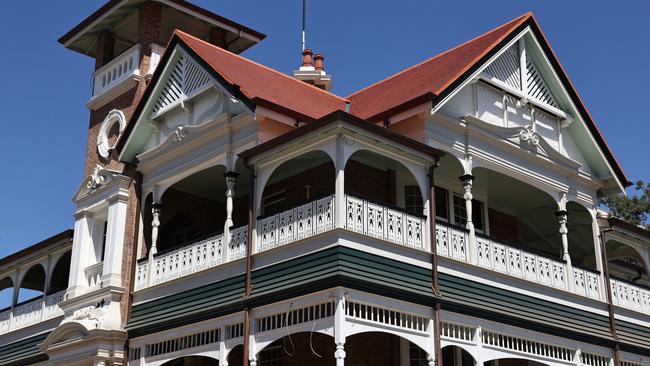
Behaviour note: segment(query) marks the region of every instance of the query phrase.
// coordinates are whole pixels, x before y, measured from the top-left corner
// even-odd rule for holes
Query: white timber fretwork
[[[522,37],[519,41],[503,52],[494,62],[487,66],[484,72],[488,77],[496,79],[508,85],[514,89],[520,91],[526,95],[553,107],[558,108],[558,104],[549,89],[541,74],[538,70],[532,57],[526,52],[525,39]]]
[[[173,66],[170,72],[167,80],[161,87],[161,89],[152,109],[151,118],[155,118],[173,107],[205,90],[214,84],[214,80],[200,65],[184,52],[178,51],[176,58],[176,62]]]

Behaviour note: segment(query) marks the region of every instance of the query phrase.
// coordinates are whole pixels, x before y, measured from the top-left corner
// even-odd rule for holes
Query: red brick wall
[[[272,184],[265,186],[264,197],[285,189],[285,198],[280,207],[276,207],[271,211],[275,212],[293,207],[302,202],[334,193],[335,187],[335,174],[333,162],[329,162]],[[396,173],[392,170],[383,170],[372,167],[350,159],[346,167],[345,176],[345,192],[394,205],[396,201]],[[309,199],[307,195],[307,185],[309,185]]]
[[[515,242],[517,241],[517,218],[502,212],[490,208],[488,211],[489,221],[490,235],[495,238],[506,241]]]

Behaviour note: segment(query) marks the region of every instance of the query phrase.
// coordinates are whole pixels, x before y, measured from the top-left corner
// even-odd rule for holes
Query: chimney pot
[[[314,65],[316,70],[323,71],[324,69],[324,55],[319,53],[314,55]]]
[[[313,53],[311,49],[306,49],[302,51],[303,59],[302,66],[305,67],[314,66],[313,61],[313,56],[312,58]]]

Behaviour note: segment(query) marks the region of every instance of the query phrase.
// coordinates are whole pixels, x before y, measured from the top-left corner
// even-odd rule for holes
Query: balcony
[[[7,309],[0,312],[0,334],[7,333],[19,329],[63,315],[63,311],[59,308],[58,304],[64,299],[65,291],[61,291],[45,296],[45,298],[39,297],[17,305],[13,310]]]
[[[93,85],[92,96],[87,106],[92,109],[97,109],[112,99],[136,86],[140,79],[148,75],[152,75],[157,65],[164,50],[161,46],[156,45],[152,45],[150,62],[148,70],[140,70],[141,46],[137,44],[122,53],[93,73]]]
[[[436,249],[439,256],[522,280],[597,300],[604,299],[599,272],[573,266],[573,276],[568,276],[568,267],[565,262],[483,235],[477,235],[475,247],[471,247],[468,230],[439,221],[436,224]],[[244,258],[246,253],[247,225],[231,230],[229,245],[224,246],[224,234],[214,235],[154,256],[153,279],[149,281],[149,263],[145,258],[137,264],[135,289],[139,290],[186,276]],[[351,195],[346,195],[344,200],[346,208],[345,230],[413,249],[429,252],[430,247],[426,239],[426,217],[411,214],[400,209],[362,199]],[[333,194],[257,220],[257,244],[252,253],[261,253],[285,245],[322,234],[335,228],[335,195]],[[611,279],[614,305],[641,312],[650,312],[650,290],[621,280]]]

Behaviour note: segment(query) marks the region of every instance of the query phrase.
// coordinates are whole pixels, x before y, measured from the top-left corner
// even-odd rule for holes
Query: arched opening
[[[500,359],[488,361],[483,364],[486,366],[548,366],[542,363],[530,360],[525,359],[509,358],[503,358],[505,359]]]
[[[263,190],[259,210],[261,216],[269,216],[334,193],[335,175],[334,165],[330,157],[324,152],[319,150],[308,152],[285,162],[275,169],[267,181]]]
[[[243,347],[242,345],[238,345],[229,352],[227,357],[229,366],[230,365],[242,365],[243,361]]]
[[[10,277],[5,277],[0,280],[0,313],[10,308],[12,304],[12,299],[14,287],[14,283]],[[0,322],[4,320],[0,317]]]
[[[629,245],[613,239],[605,242],[605,248],[607,253],[608,267],[610,276],[617,279],[643,286],[650,287],[650,277],[648,273],[649,265],[640,254],[637,249]]]
[[[442,366],[475,366],[476,362],[470,353],[460,347],[456,346],[447,346],[442,348]],[[417,366],[424,365],[426,364],[417,364]],[[410,364],[414,366],[416,365]]]
[[[201,356],[185,356],[187,357],[178,358],[167,362],[161,365],[164,366],[219,366],[219,361],[215,359],[209,357]]]
[[[275,341],[257,353],[257,364],[261,366],[299,366],[306,365],[333,366],[336,364],[334,356],[335,348],[334,339],[330,336],[316,332],[300,332],[287,335]]]
[[[383,332],[364,332],[347,337],[344,346],[346,356],[345,361],[346,365],[391,366],[397,365],[428,366],[429,354],[418,346],[399,336]],[[287,335],[275,341],[257,353],[257,364],[261,366],[300,366],[304,365],[319,366],[332,366],[336,365],[335,353],[336,347],[332,337],[318,332],[301,332]],[[229,365],[241,364],[241,346],[237,346],[229,355]]]
[[[586,268],[593,270],[597,270],[594,241],[593,221],[593,217],[585,207],[578,203],[570,201],[567,204],[568,220],[567,225],[568,231],[569,253],[573,261],[573,265]]]
[[[177,182],[165,190],[159,202],[162,206],[161,213],[159,219],[160,223],[157,244],[157,252],[161,253],[207,237],[223,233],[226,221],[226,189],[227,185],[226,168],[221,165],[207,168],[191,175]],[[235,173],[232,177],[237,183],[234,189],[232,220],[233,226],[241,226],[247,224],[248,192],[248,174],[239,161]],[[151,228],[153,198],[146,197],[144,208],[143,223],[146,228]],[[151,229],[143,231],[147,250],[151,247]]]
[[[393,334],[381,332],[364,332],[347,337],[345,345],[346,357],[345,364],[356,365],[390,366],[397,365],[422,366],[428,366],[429,353],[420,347],[406,339]]]
[[[33,266],[27,271],[20,284],[17,303],[21,303],[26,302],[34,299],[34,298],[42,296],[45,288],[46,274],[42,265],[38,264]]]
[[[557,259],[562,258],[562,246],[558,220],[555,214],[558,210],[557,201],[546,192],[506,175],[490,170],[482,168],[476,168],[473,172],[474,178],[472,191],[475,198],[482,203],[477,207],[482,213],[482,221],[474,222],[484,225],[484,231],[477,228],[477,232],[487,235],[494,239],[504,241],[510,245],[519,246],[526,250]]]
[[[52,270],[48,294],[51,294],[66,290],[68,286],[71,258],[71,251],[68,251],[59,258],[53,270]]]
[[[367,150],[359,150],[351,155],[345,166],[345,190],[346,194],[383,205],[396,207],[407,211],[412,214],[424,215],[424,200],[419,182],[410,170],[403,164],[392,159]]]

